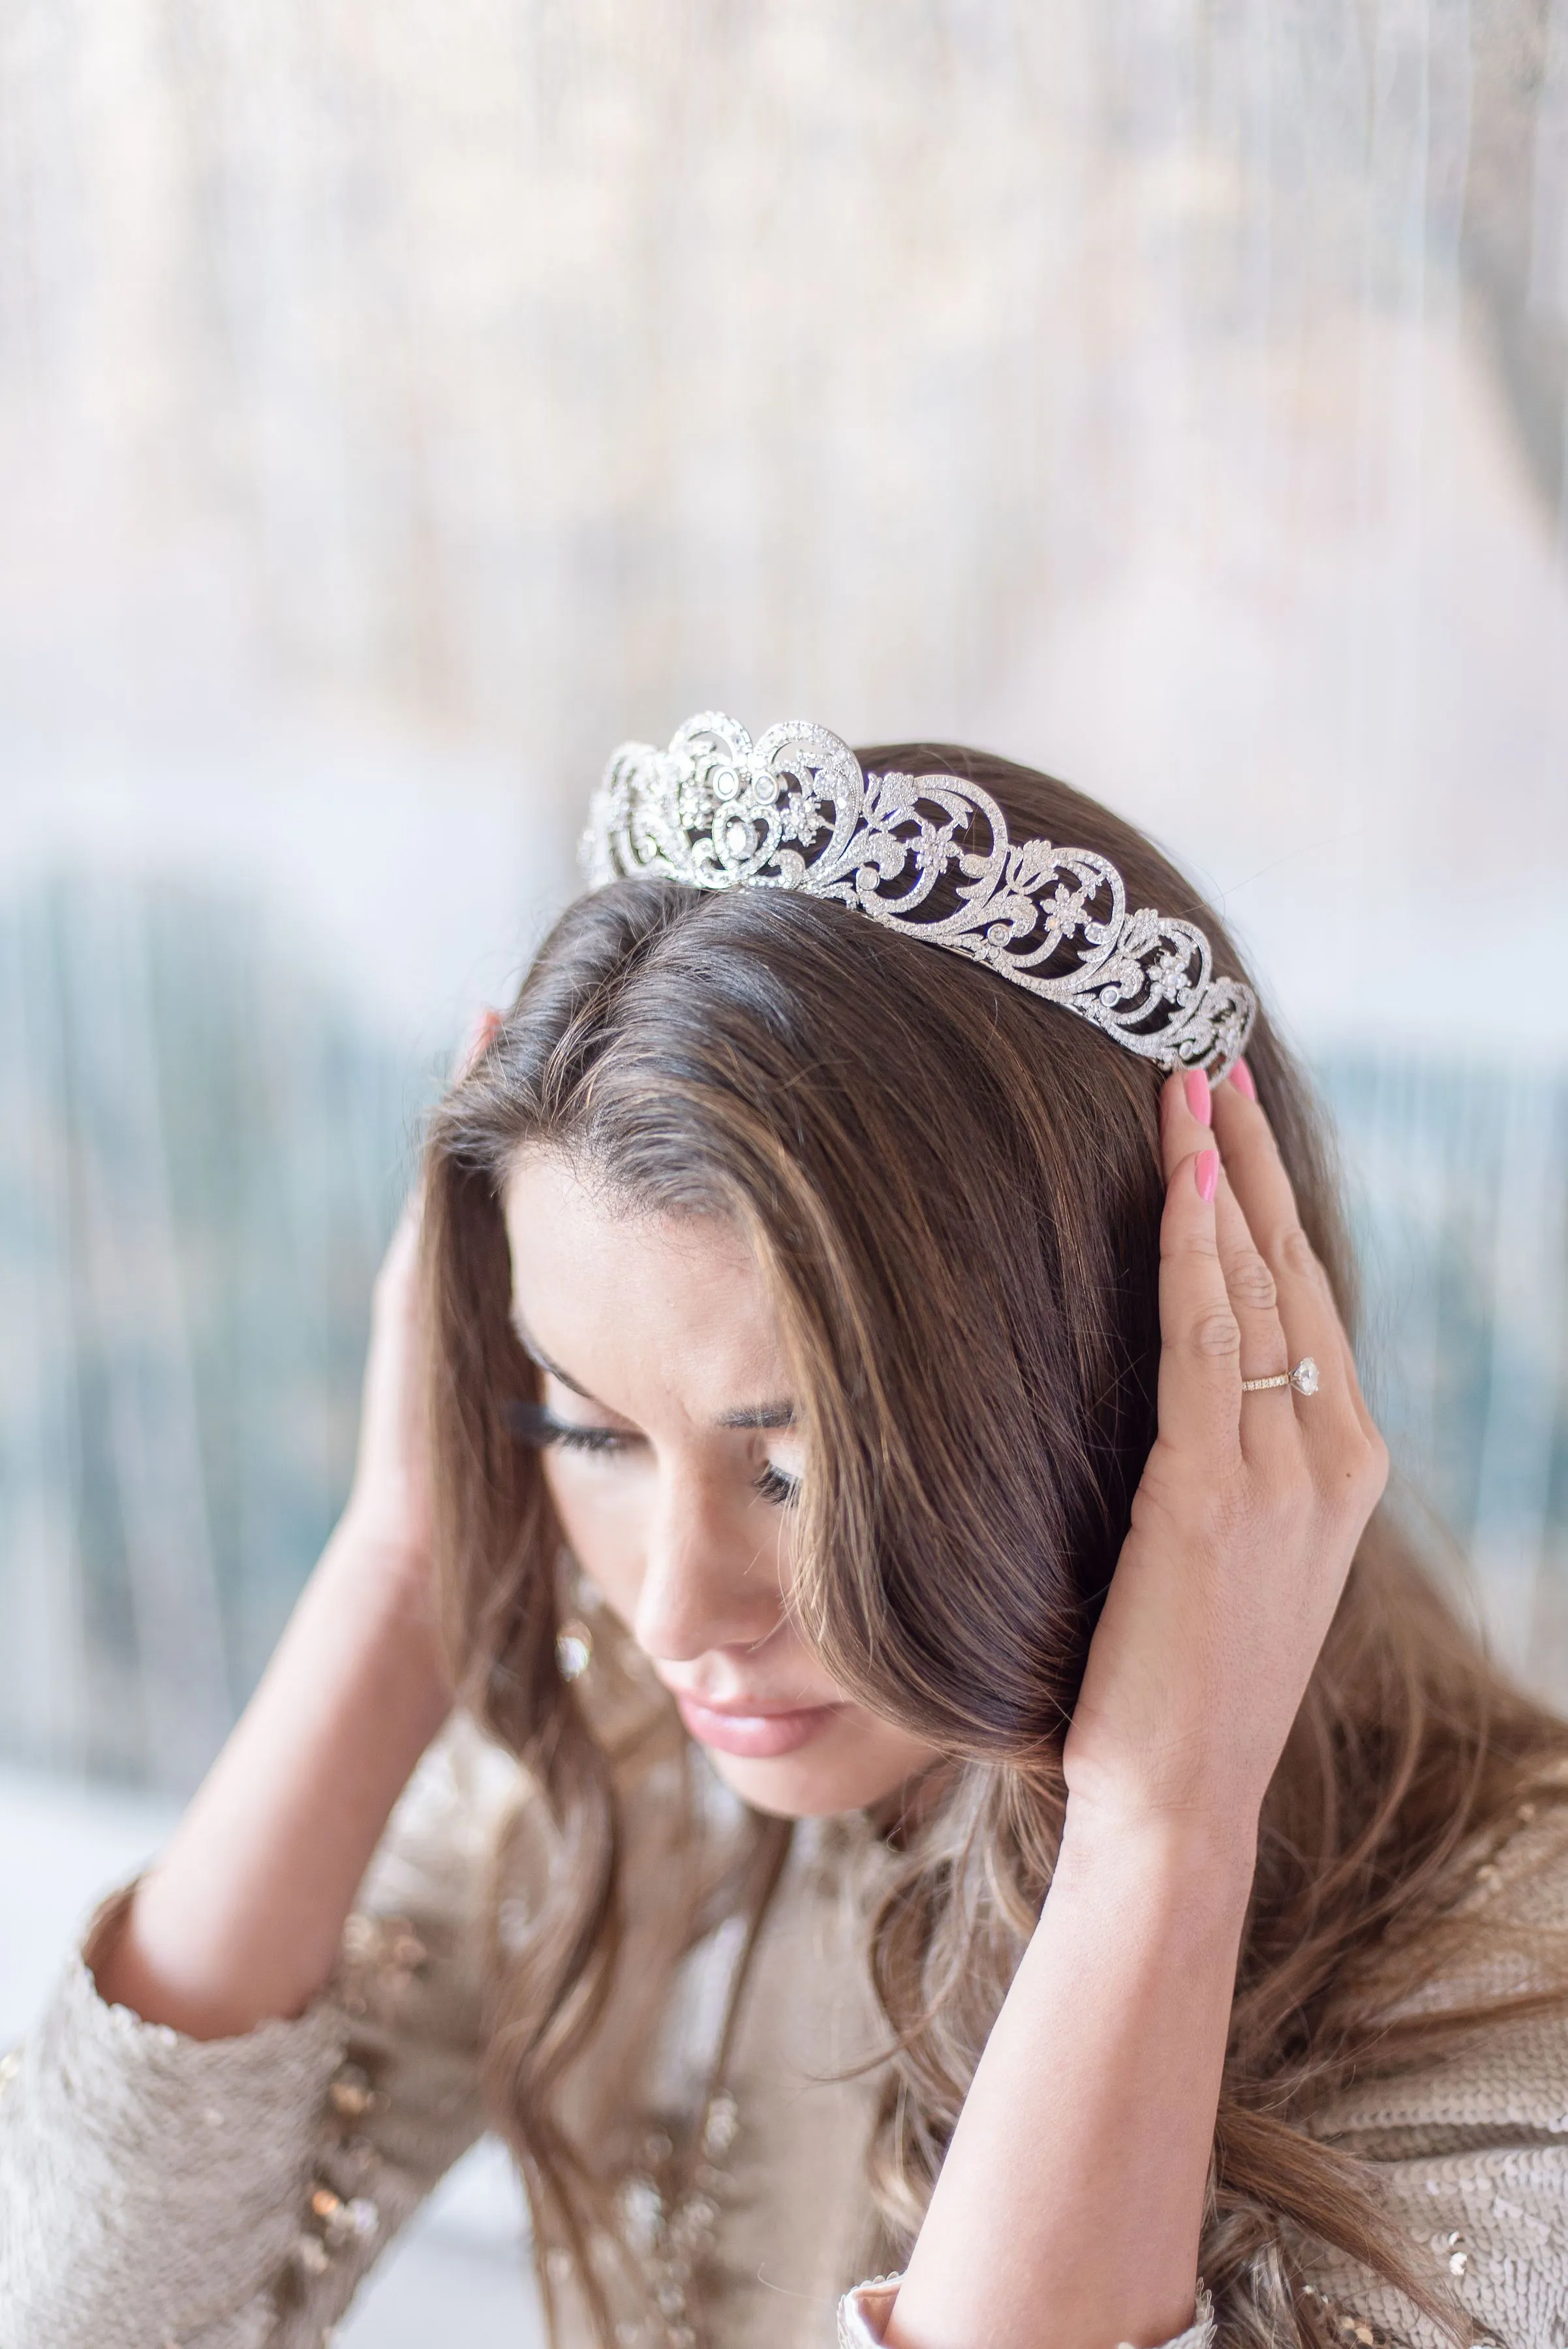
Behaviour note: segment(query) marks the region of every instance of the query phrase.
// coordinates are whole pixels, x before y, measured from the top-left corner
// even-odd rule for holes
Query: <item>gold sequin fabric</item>
[[[23,2044],[0,2062],[0,2349],[319,2349],[417,2203],[483,2127],[479,2066],[486,1876],[498,1822],[525,1792],[513,1765],[462,1731],[433,1753],[392,1823],[330,1992],[297,2021],[269,2023],[243,2039],[201,2045],[103,2003],[80,1957]],[[714,2349],[857,2349],[879,2338],[887,2287],[842,2295],[880,2264],[864,2177],[877,2078],[853,2069],[875,2041],[862,1960],[864,1885],[854,1849],[830,1832],[802,1837],[759,1944],[718,2116],[703,2129],[707,2074],[681,2057],[711,2026],[695,1975],[672,2002],[659,2095],[674,2115],[686,2096],[706,2156],[685,2210],[654,2213],[667,2318],[646,2334],[653,2349],[690,2335]],[[1390,2213],[1476,2327],[1521,2349],[1558,2349],[1568,2337],[1568,2023],[1553,2016],[1497,2028],[1423,2071],[1365,2086],[1319,2115],[1314,2127],[1371,2162]],[[1568,1931],[1568,1821],[1550,1804],[1478,1862],[1472,1899],[1509,1922]],[[1324,2340],[1344,2349],[1441,2349],[1431,2327],[1351,2263],[1326,2253],[1306,2262]],[[600,2099],[617,2094],[625,2047],[609,2033]],[[564,2349],[587,2349],[582,2319],[563,2303]],[[1207,2349],[1212,2328],[1201,2314],[1179,2349]]]

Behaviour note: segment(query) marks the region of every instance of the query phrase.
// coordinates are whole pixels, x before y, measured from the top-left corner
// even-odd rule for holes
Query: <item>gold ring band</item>
[[[1319,1372],[1314,1360],[1309,1356],[1303,1358],[1291,1371],[1264,1378],[1241,1381],[1241,1392],[1252,1392],[1291,1387],[1303,1396],[1311,1396],[1319,1390]]]

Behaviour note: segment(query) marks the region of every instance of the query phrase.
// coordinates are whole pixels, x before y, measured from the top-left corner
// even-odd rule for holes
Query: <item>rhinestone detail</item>
[[[1120,872],[1099,853],[1037,839],[1012,842],[1001,806],[978,785],[952,775],[864,774],[850,747],[826,729],[803,720],[777,724],[755,742],[733,718],[707,711],[680,726],[667,750],[631,742],[615,751],[592,805],[581,854],[591,887],[648,873],[713,892],[753,888],[796,892],[851,907],[880,924],[979,963],[997,976],[1087,1019],[1127,1050],[1166,1070],[1204,1067],[1217,1081],[1244,1050],[1258,1008],[1250,987],[1214,974],[1210,941],[1195,926],[1147,908],[1129,908]],[[950,874],[956,903],[944,914],[931,911],[932,890]]]

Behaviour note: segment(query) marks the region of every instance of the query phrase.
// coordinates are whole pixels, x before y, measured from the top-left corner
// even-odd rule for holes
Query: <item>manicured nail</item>
[[[502,1012],[493,1008],[486,1008],[478,1014],[472,1025],[461,1063],[462,1074],[466,1075],[473,1070],[504,1023]]]
[[[1187,1104],[1193,1116],[1202,1124],[1209,1125],[1211,1122],[1210,1087],[1206,1071],[1195,1068],[1185,1074],[1184,1090]]]
[[[1229,1072],[1229,1081],[1248,1100],[1257,1102],[1257,1093],[1255,1084],[1249,1068],[1244,1059],[1238,1059],[1232,1065]]]
[[[1195,1163],[1195,1178],[1199,1197],[1206,1203],[1213,1202],[1217,1189],[1220,1165],[1219,1154],[1211,1149],[1199,1154]]]

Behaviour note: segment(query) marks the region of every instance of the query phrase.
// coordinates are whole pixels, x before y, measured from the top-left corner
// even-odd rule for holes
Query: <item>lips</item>
[[[837,1704],[802,1707],[760,1699],[730,1700],[721,1703],[703,1701],[683,1692],[676,1692],[676,1700],[683,1723],[693,1739],[713,1750],[749,1759],[776,1759],[800,1750],[828,1725],[841,1709]]]

